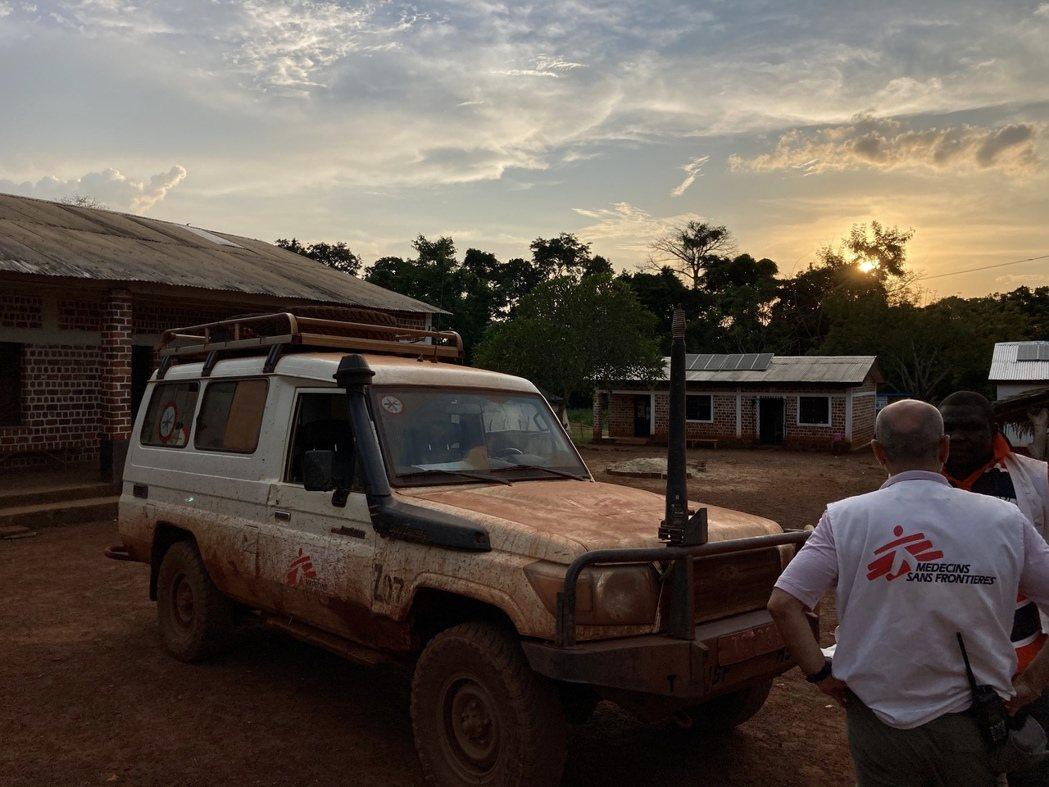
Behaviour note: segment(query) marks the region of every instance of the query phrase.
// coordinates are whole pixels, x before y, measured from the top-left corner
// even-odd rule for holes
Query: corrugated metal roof
[[[332,269],[323,264],[265,242],[143,217],[0,194],[0,271],[47,276],[150,283],[237,292],[418,313],[443,313],[440,309]]]
[[[773,355],[764,369],[727,368],[717,369],[689,369],[686,373],[686,382],[747,383],[819,383],[861,385],[873,370],[876,380],[881,381],[876,365],[876,356],[777,356]],[[668,356],[664,359],[665,373],[669,376],[670,360]]]
[[[1030,341],[1028,342],[1001,342],[995,344],[989,375],[989,380],[993,382],[1022,381],[1049,381],[1049,341]],[[1023,355],[1033,358],[1030,360],[1018,360],[1021,348],[1025,348]]]

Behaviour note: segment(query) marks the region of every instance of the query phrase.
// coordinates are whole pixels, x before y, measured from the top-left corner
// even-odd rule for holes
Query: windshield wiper
[[[589,480],[587,477],[574,473],[543,466],[528,464],[514,464],[499,468],[493,468],[492,473],[497,472],[514,469],[537,470],[546,472],[556,476],[584,481]]]
[[[429,474],[436,474],[469,478],[491,483],[491,482],[500,483],[506,485],[511,485],[511,482],[505,479],[473,472],[458,470],[452,470],[441,468],[433,468],[431,469],[422,469],[408,473],[397,473],[398,477],[402,479],[411,478]]]

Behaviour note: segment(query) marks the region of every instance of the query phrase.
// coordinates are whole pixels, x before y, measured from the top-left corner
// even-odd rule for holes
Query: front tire
[[[233,624],[233,604],[217,588],[211,580],[198,550],[191,541],[179,541],[172,545],[164,555],[158,574],[157,595],[157,610],[160,635],[165,650],[180,661],[190,662],[202,660],[216,653],[227,643]]]
[[[566,752],[566,724],[554,684],[531,670],[516,639],[506,629],[489,623],[466,623],[449,629],[436,636],[426,647],[416,666],[412,687],[411,710],[415,743],[426,780],[432,784],[537,785],[558,784],[561,778]]]

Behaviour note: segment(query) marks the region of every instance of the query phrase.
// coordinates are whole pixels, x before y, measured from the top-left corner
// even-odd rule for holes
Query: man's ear
[[[871,441],[871,448],[877,460],[883,467],[887,467],[888,458],[882,445],[875,439]]]

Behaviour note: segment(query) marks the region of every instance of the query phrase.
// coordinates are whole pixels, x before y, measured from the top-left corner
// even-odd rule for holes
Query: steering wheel
[[[495,456],[499,458],[516,455],[523,455],[524,452],[514,447],[508,447],[498,452]]]

